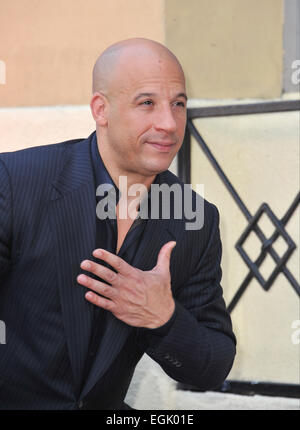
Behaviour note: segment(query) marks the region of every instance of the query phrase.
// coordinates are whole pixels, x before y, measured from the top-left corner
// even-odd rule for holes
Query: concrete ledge
[[[276,397],[262,396],[258,395],[250,396],[219,393],[213,392],[199,393],[177,390],[174,396],[175,403],[174,404],[174,409],[209,410],[300,410],[300,399],[296,399]]]
[[[159,365],[148,356],[144,355],[136,367],[135,373],[126,398],[126,402],[132,407],[139,410],[300,410],[300,399],[276,397],[256,395],[252,396],[229,394],[231,393],[207,392],[199,392],[178,390],[176,382],[166,375]]]

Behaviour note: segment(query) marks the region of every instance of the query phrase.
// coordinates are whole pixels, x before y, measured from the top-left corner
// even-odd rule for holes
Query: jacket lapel
[[[99,347],[92,367],[80,397],[84,398],[102,376],[116,357],[120,352],[126,340],[134,328],[124,323],[116,318],[109,312],[106,320],[107,326]],[[156,219],[149,219],[138,251],[135,256],[132,265],[142,270],[151,270],[156,264],[159,251],[163,245],[169,241],[173,240],[178,241],[183,230],[183,224],[182,220]],[[173,263],[171,257],[171,268]]]
[[[91,137],[66,147],[65,156],[66,161],[59,177],[53,183],[52,197],[49,208],[49,219],[53,234],[59,288],[62,307],[62,314],[76,391],[79,393],[82,382],[92,328],[93,306],[85,298],[86,288],[77,283],[76,278],[81,271],[80,264],[84,259],[90,259],[92,251],[96,248],[96,203],[95,188],[90,151]],[[86,381],[83,386],[80,397],[83,398],[93,387],[105,372],[119,353],[133,328],[114,317],[111,313],[107,313],[107,325],[93,364]],[[155,220],[149,219],[144,234],[141,244],[132,264],[142,270],[150,270],[156,265],[158,253],[162,246],[170,240],[178,240],[182,231],[182,220]]]
[[[81,261],[87,258],[91,258],[91,252],[95,249],[96,231],[95,190],[90,153],[90,138],[66,148],[66,163],[59,177],[53,184],[52,200],[49,209],[49,218],[52,229],[56,251],[55,255],[56,259],[58,280],[62,309],[62,313],[70,359],[74,377],[75,385],[78,391],[81,383],[80,377],[83,373],[90,338],[92,319],[92,305],[83,297],[87,289],[77,283],[76,279],[81,270],[80,265]]]

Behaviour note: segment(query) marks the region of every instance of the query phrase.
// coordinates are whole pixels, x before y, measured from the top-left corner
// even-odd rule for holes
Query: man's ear
[[[108,101],[105,95],[99,92],[95,92],[92,97],[90,104],[92,114],[95,121],[98,125],[102,126],[106,126],[108,121],[107,115],[108,111]]]

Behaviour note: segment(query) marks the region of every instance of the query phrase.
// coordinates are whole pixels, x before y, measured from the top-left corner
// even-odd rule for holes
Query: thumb
[[[171,255],[173,249],[176,245],[176,241],[173,241],[166,243],[160,250],[155,268],[158,271],[165,271],[169,272],[170,261]]]

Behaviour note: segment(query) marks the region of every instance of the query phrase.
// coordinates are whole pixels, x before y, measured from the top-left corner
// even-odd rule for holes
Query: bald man
[[[219,216],[216,207],[192,191],[185,200],[186,186],[168,168],[182,144],[186,122],[186,93],[184,73],[176,57],[164,45],[145,39],[131,39],[111,45],[97,60],[93,72],[93,93],[90,105],[97,129],[90,137],[0,155],[0,318],[6,325],[6,343],[1,345],[0,364],[0,409],[129,409],[124,400],[136,365],[145,352],[157,362],[169,376],[177,381],[207,390],[219,387],[231,369],[235,354],[235,338],[220,287],[221,271],[221,245],[219,233]],[[197,218],[202,213],[202,223],[191,228],[190,212]],[[152,190],[159,190],[159,200]]]

